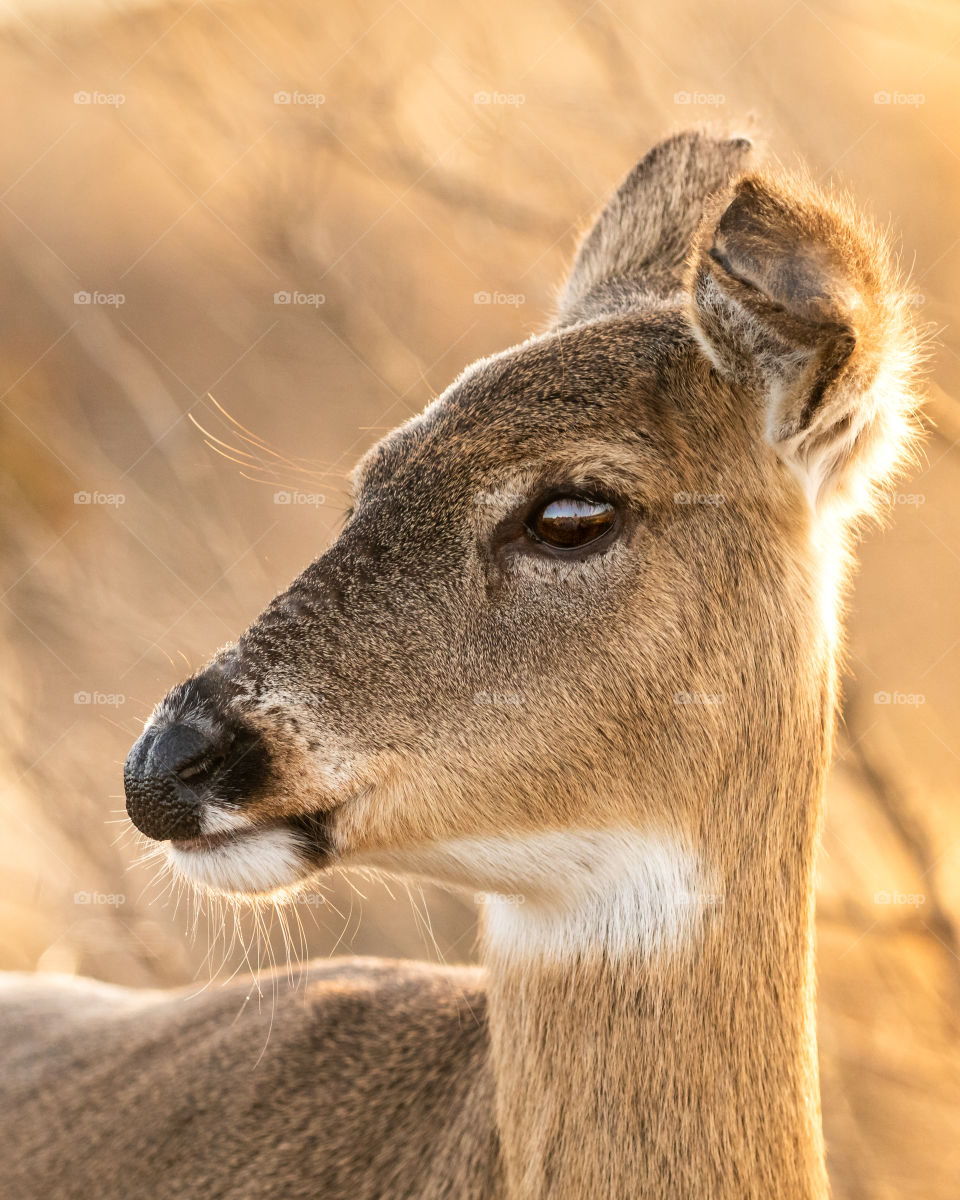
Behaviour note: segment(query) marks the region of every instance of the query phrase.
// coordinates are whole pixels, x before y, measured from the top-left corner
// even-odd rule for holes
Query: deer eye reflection
[[[597,541],[612,528],[616,520],[616,510],[613,505],[605,501],[573,496],[563,496],[554,498],[536,510],[527,520],[526,527],[535,540],[558,549],[576,549]]]

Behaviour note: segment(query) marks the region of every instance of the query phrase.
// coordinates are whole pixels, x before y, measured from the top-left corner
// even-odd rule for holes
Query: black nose
[[[175,724],[163,728],[146,730],[131,749],[124,766],[124,782],[127,812],[135,826],[150,837],[159,840],[192,838],[202,834],[200,821],[204,786],[223,761],[222,747],[219,741],[191,725]]]

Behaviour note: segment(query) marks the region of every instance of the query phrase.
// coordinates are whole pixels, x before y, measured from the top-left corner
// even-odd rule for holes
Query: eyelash
[[[524,509],[522,519],[527,522],[539,509],[554,501],[561,499],[570,499],[602,504],[610,504],[619,509],[624,499],[612,493],[609,489],[599,482],[581,481],[576,483],[568,482],[552,485],[534,493]]]

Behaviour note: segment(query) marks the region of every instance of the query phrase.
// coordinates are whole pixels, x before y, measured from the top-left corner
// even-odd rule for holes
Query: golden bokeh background
[[[238,632],[329,541],[343,511],[343,474],[367,446],[438,393],[465,364],[543,327],[578,233],[622,174],[658,138],[683,125],[715,120],[758,128],[783,162],[807,161],[815,177],[847,187],[898,234],[920,316],[935,332],[924,458],[891,499],[889,523],[866,537],[851,607],[844,719],[830,785],[818,909],[824,1110],[838,1196],[948,1200],[960,1187],[960,942],[960,757],[958,753],[960,418],[957,274],[960,269],[960,8],[948,3],[831,2],[635,5],[615,0],[457,6],[434,0],[293,0],[61,6],[17,0],[0,10],[0,87],[7,116],[0,152],[0,468],[2,604],[0,967],[85,973],[133,985],[198,981],[291,954],[372,953],[465,960],[473,956],[473,910],[444,893],[346,880],[280,916],[239,917],[246,950],[232,936],[235,916],[176,902],[123,819],[121,763],[156,699]]]

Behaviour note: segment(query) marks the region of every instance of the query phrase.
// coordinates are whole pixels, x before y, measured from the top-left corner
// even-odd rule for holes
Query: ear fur
[[[725,195],[716,198],[696,237],[688,277],[691,322],[706,352],[719,373],[766,405],[766,438],[800,481],[815,511],[838,505],[851,513],[870,507],[872,491],[891,477],[910,443],[917,404],[914,386],[919,343],[910,308],[884,235],[856,211],[848,198],[824,192],[810,182],[772,173],[755,173],[740,178]]]
[[[560,299],[556,326],[560,327],[649,306],[651,296],[665,298],[682,288],[685,265],[709,197],[742,173],[749,164],[752,148],[751,139],[691,129],[677,134],[656,145],[627,176],[582,241]]]

